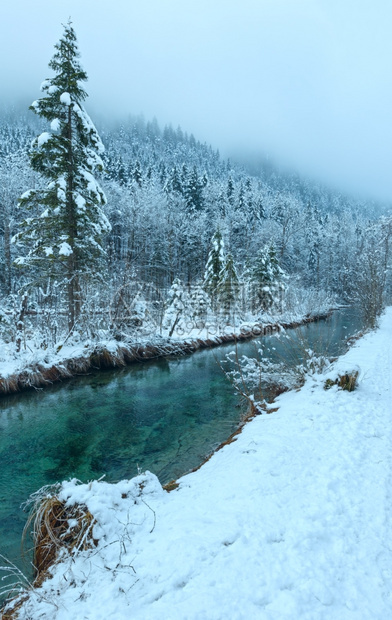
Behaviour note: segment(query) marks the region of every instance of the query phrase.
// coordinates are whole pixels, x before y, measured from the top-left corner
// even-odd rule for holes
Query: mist
[[[255,157],[262,154],[344,191],[388,201],[392,200],[392,184],[390,148],[392,141],[392,80],[389,65],[392,49],[389,27],[392,15],[392,6],[387,1],[291,0],[198,1],[152,0],[140,3],[118,0],[110,2],[85,0],[81,3],[71,0],[52,3],[42,0],[33,3],[18,0],[2,9],[0,24],[0,46],[3,62],[0,69],[1,101],[9,105],[28,105],[40,95],[40,84],[51,72],[47,64],[62,33],[62,25],[71,17],[77,34],[82,63],[88,74],[86,107],[93,118],[126,119],[128,115],[143,114],[147,120],[156,117],[161,126],[170,123],[219,149],[223,156]]]

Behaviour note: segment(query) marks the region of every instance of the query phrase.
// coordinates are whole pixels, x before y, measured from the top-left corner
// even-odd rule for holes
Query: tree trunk
[[[68,163],[67,194],[68,236],[68,242],[73,253],[69,255],[67,262],[67,279],[68,307],[68,328],[71,332],[79,315],[80,303],[76,302],[78,288],[77,275],[77,268],[75,252],[75,240],[77,236],[75,206],[73,196],[73,186],[74,174],[72,122],[71,106],[69,106],[68,113],[68,150],[67,157]]]

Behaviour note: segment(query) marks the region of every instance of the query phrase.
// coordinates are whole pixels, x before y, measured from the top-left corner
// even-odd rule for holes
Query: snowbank
[[[15,351],[15,343],[5,344],[0,342],[0,395],[12,393],[31,388],[41,388],[58,381],[89,372],[93,369],[120,367],[133,362],[140,362],[169,355],[178,355],[192,353],[199,349],[213,347],[229,342],[240,341],[277,331],[282,328],[287,329],[317,320],[326,318],[327,314],[322,314],[295,320],[291,322],[259,323],[245,323],[237,328],[197,329],[190,331],[183,337],[170,338],[153,335],[152,339],[144,338],[137,342],[120,343],[115,340],[104,340],[96,342],[77,343],[50,349],[34,348],[33,342],[28,348],[17,353]]]
[[[384,620],[392,617],[392,553],[390,549],[392,474],[391,460],[392,308],[382,317],[380,330],[367,335],[342,357],[328,376],[360,367],[358,388],[350,394],[335,387],[324,391],[325,375],[310,378],[301,390],[284,394],[277,399],[279,410],[270,415],[260,415],[247,424],[235,442],[218,451],[201,469],[180,479],[178,488],[169,493],[162,489],[156,477],[148,471],[134,479],[113,485],[98,481],[82,485],[72,481],[63,483],[60,495],[64,502],[85,504],[97,521],[94,530],[96,546],[71,558],[67,557],[52,569],[52,577],[30,594],[19,611],[19,618],[68,620],[72,618],[106,619],[175,620],[263,619],[268,620]]]

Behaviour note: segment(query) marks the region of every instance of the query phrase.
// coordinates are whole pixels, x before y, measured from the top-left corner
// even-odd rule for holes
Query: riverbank
[[[7,351],[4,345],[0,359],[0,396],[30,389],[40,389],[57,382],[88,373],[94,370],[123,367],[128,364],[137,363],[172,355],[185,355],[201,349],[215,347],[226,343],[245,340],[276,332],[281,329],[288,329],[326,318],[333,310],[310,316],[305,316],[288,321],[244,323],[237,328],[217,328],[213,331],[209,330],[195,330],[185,337],[167,338],[156,336],[152,339],[126,343],[109,340],[94,343],[70,344],[48,350],[30,348],[17,354],[10,345]]]
[[[41,587],[30,591],[19,612],[19,619],[67,620],[71,618],[158,619],[230,619],[329,620],[382,620],[392,616],[390,526],[392,483],[392,422],[390,414],[392,377],[392,308],[382,317],[380,329],[365,336],[325,374],[310,377],[300,391],[282,394],[276,401],[277,410],[271,415],[256,416],[233,441],[218,452],[197,471],[178,480],[178,487],[169,493],[163,490],[156,477],[149,472],[117,484],[94,481],[83,485],[73,481],[63,483],[57,497],[70,512],[80,506],[94,518],[90,548],[64,557],[51,570]],[[354,392],[340,391],[336,385],[325,391],[325,380],[351,370],[359,371],[358,387]],[[69,518],[68,533],[78,524]]]

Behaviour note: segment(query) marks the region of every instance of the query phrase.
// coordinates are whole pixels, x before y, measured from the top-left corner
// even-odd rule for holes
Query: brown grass
[[[338,386],[342,389],[350,392],[354,390],[355,389],[358,376],[358,371],[353,371],[355,372],[348,373],[342,374],[344,375],[339,375],[338,380]]]
[[[96,546],[97,542],[93,537],[93,528],[96,521],[85,505],[67,506],[55,493],[49,494],[44,497],[38,492],[33,502],[33,507],[23,533],[22,544],[25,543],[27,535],[32,526],[33,552],[33,563],[35,571],[33,586],[35,588],[41,586],[44,580],[50,576],[50,568],[58,561],[60,552],[64,550],[71,556],[80,551],[89,549]],[[26,594],[18,595],[12,600],[4,604],[10,608],[4,612],[4,607],[0,609],[0,617],[6,620],[16,620],[21,606],[28,596],[28,591]]]
[[[33,562],[35,570],[35,577],[34,586],[39,586],[46,577],[51,566],[57,562],[60,550],[65,550],[70,554],[96,546],[97,542],[93,537],[94,518],[85,505],[68,506],[54,494],[37,500],[34,504],[31,513],[24,529],[23,538],[24,542],[31,525],[34,551]]]
[[[163,484],[163,489],[167,491],[168,492],[170,492],[178,488],[179,488],[179,484],[176,480],[172,480],[170,481],[164,485]]]
[[[6,611],[4,611],[4,608],[0,608],[0,618],[3,620],[17,620],[19,611],[26,599],[26,597],[21,598],[18,596],[14,601],[9,601],[6,605],[11,607]]]
[[[347,372],[343,374],[338,376],[335,380],[327,379],[324,384],[324,389],[329,390],[332,386],[337,385],[340,389],[351,392],[356,388],[358,376],[358,371],[354,371],[350,372]]]

